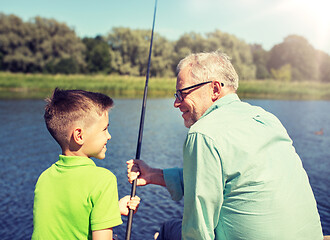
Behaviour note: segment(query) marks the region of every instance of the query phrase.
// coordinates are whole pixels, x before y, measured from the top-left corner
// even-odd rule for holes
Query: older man
[[[137,185],[155,184],[166,186],[174,200],[179,200],[184,196],[184,210],[182,224],[182,233],[178,234],[165,228],[164,232],[160,234],[160,238],[175,239],[212,239],[238,239],[269,240],[274,239],[283,240],[304,239],[312,240],[323,239],[319,215],[308,177],[285,129],[275,116],[259,107],[252,106],[241,101],[236,94],[238,86],[238,77],[227,56],[219,52],[193,54],[185,58],[179,63],[174,107],[180,109],[186,127],[190,128],[183,148],[183,170],[177,168],[160,170],[150,167],[141,160],[128,160],[128,174],[130,183],[139,174]],[[131,169],[134,165],[138,167],[137,174]]]

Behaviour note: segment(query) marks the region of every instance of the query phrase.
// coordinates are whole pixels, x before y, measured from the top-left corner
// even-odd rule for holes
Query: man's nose
[[[175,98],[174,105],[175,108],[178,108],[181,104],[181,102],[177,99],[179,98]]]

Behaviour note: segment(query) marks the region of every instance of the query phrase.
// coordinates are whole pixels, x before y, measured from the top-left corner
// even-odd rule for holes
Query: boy
[[[63,150],[57,162],[41,174],[36,185],[33,211],[34,219],[34,228],[32,239],[97,239],[112,239],[112,228],[122,223],[120,214],[128,216],[128,207],[135,210],[140,202],[138,197],[130,199],[128,195],[118,202],[117,181],[115,175],[105,168],[97,167],[90,158],[105,159],[107,141],[111,139],[108,129],[109,123],[108,112],[113,105],[112,99],[100,93],[89,92],[81,90],[61,90],[56,88],[51,99],[47,100],[44,117],[47,129]]]

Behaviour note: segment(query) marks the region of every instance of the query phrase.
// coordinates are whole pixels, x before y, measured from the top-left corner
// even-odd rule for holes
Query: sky
[[[234,35],[249,44],[260,44],[265,50],[269,50],[275,45],[283,42],[284,38],[292,34],[304,37],[315,48],[330,54],[330,0],[325,0],[158,0],[155,27],[155,32],[170,40],[176,40],[185,33],[193,32],[203,34],[217,30]],[[26,21],[36,16],[55,19],[59,22],[63,22],[73,29],[79,37],[94,37],[98,35],[107,35],[113,27],[128,27],[132,29],[151,29],[154,11],[155,0],[51,0],[0,0],[0,12],[7,14],[13,14]]]

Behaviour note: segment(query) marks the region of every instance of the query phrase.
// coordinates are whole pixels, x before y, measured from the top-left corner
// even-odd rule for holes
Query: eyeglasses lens
[[[178,98],[178,101],[182,102],[183,100],[182,96],[180,91],[177,91],[174,95],[177,100]]]

